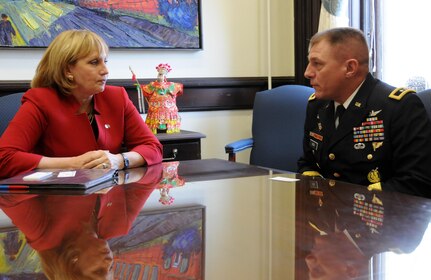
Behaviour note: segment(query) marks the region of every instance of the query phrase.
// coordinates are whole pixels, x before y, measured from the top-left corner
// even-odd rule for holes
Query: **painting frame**
[[[12,1],[0,0],[2,8],[0,24],[0,49],[31,49],[46,48],[53,39],[64,30],[75,29],[87,29],[99,34],[107,43],[111,49],[165,49],[202,50],[202,35],[201,0],[149,0],[111,1],[101,0],[83,1],[69,0],[45,1],[32,1],[18,0]]]

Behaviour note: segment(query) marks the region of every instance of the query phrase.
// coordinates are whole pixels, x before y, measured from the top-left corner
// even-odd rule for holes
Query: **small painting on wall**
[[[52,40],[62,31],[70,29],[88,29],[102,36],[111,48],[186,49],[202,49],[200,4],[200,0],[130,0],[126,1],[116,0],[75,0],[41,1],[19,0],[12,1],[0,0],[0,48],[40,48],[47,47]]]

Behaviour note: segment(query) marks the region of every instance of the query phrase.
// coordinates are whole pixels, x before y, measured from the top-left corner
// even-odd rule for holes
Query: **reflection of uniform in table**
[[[370,192],[364,186],[354,185],[346,186],[338,182],[317,177],[301,179],[301,196],[304,201],[297,227],[302,229],[301,236],[306,236],[308,240],[301,239],[302,243],[308,243],[308,248],[302,247],[301,253],[304,257],[310,271],[315,270],[318,264],[325,258],[326,265],[332,269],[339,267],[348,267],[364,277],[370,273],[367,268],[372,257],[384,252],[403,253],[412,253],[420,243],[430,220],[429,216],[422,214],[431,210],[431,206],[420,203],[422,198],[411,196],[396,192]]]

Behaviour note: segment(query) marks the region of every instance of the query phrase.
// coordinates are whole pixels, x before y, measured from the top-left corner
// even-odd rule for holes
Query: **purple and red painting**
[[[130,0],[126,1],[118,0],[75,0],[41,1],[18,0],[12,1],[0,0],[1,19],[0,24],[0,46],[16,48],[29,47],[33,48],[46,47],[62,31],[70,29],[87,29],[95,32],[104,38],[111,48],[146,48],[169,49],[202,49],[200,14],[200,0]]]
[[[113,280],[125,279],[156,280],[184,279],[193,280],[204,280],[205,207],[197,205],[166,210],[158,210],[141,213],[136,219],[127,235],[114,238],[108,240],[109,246],[113,254]],[[47,278],[43,272],[38,254],[27,242],[23,233],[15,228],[2,230],[0,234],[0,280],[18,279],[23,280],[46,280]]]
[[[109,240],[110,247],[114,254],[114,279],[155,279],[159,280],[180,279],[199,280],[204,278],[204,208],[200,206],[174,210],[165,211],[158,213],[144,215],[137,218],[132,228],[127,236],[116,238]]]

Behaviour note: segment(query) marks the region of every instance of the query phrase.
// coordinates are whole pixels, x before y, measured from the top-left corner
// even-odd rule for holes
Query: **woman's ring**
[[[103,169],[105,169],[109,166],[105,163],[103,163],[102,166]]]

